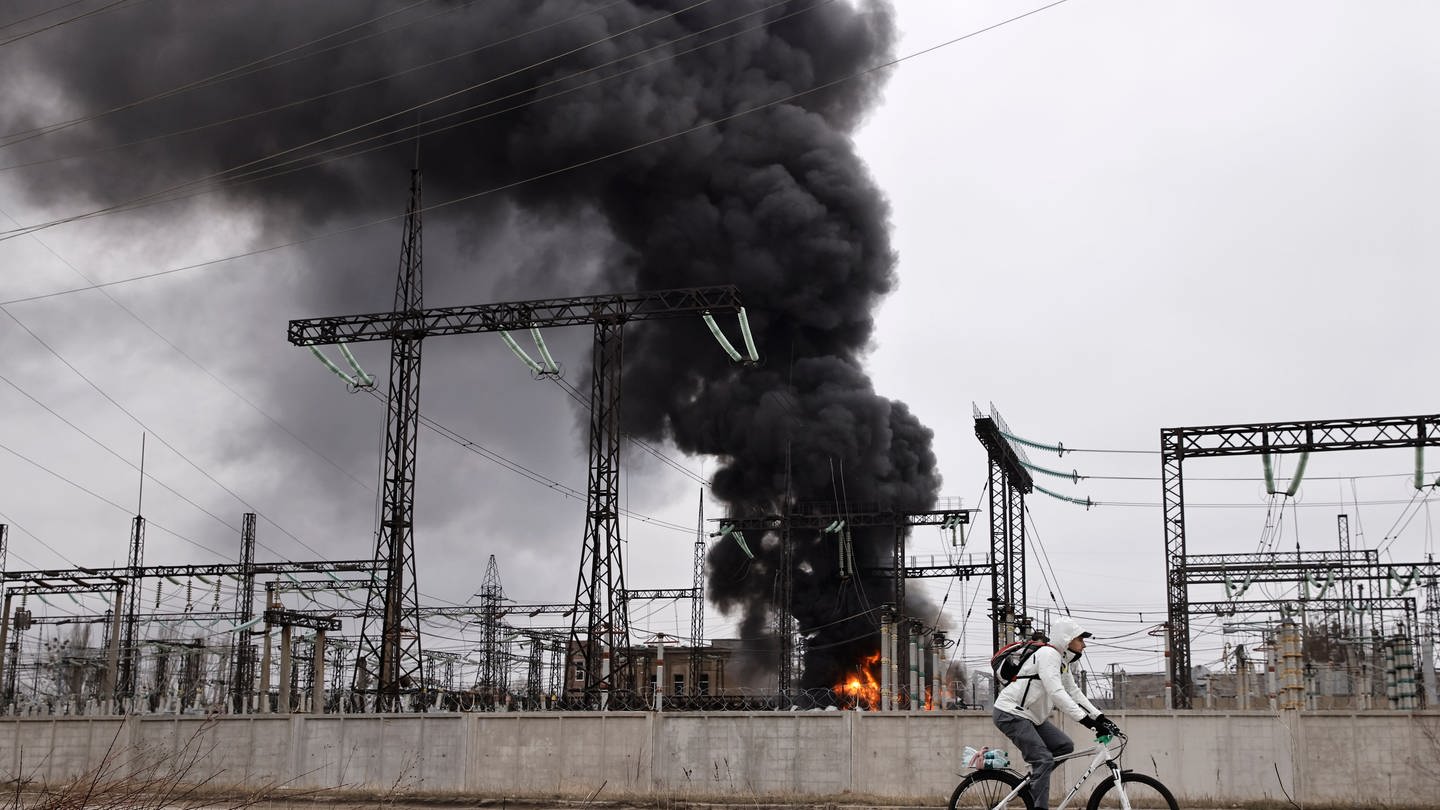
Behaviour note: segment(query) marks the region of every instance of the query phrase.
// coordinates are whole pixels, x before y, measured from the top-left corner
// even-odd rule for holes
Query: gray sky
[[[900,287],[882,304],[868,365],[880,394],[907,402],[934,434],[946,495],[979,506],[986,470],[969,409],[993,401],[1021,436],[1081,448],[1154,452],[1164,426],[1434,413],[1438,387],[1427,370],[1437,239],[1433,195],[1440,182],[1440,72],[1431,53],[1440,10],[1425,2],[1071,2],[899,64],[857,136],[857,147],[890,201]],[[260,559],[370,556],[383,408],[283,341],[286,320],[323,314],[296,305],[314,285],[336,290],[345,312],[388,310],[400,236],[397,223],[109,290],[109,295],[198,362],[201,370],[98,291],[8,305],[0,319],[0,374],[73,425],[0,382],[0,443],[90,490],[90,495],[0,450],[0,519],[11,523],[11,567],[123,564],[143,428],[56,359],[61,356],[148,427],[146,471],[216,517],[147,482],[148,562],[233,559],[245,503],[262,514]],[[523,602],[572,599],[584,504],[512,473],[448,440],[421,437],[417,538],[421,591],[437,600],[466,601],[495,553],[509,595]],[[1034,494],[1031,609],[1067,607],[1117,647],[1092,647],[1092,668],[1160,669],[1161,639],[1144,633],[1165,618],[1159,481],[1039,478],[1044,487],[1102,503],[1089,510]],[[203,197],[153,218],[106,217],[0,243],[0,301],[144,273],[264,247],[260,210]],[[552,383],[534,380],[493,335],[427,343],[422,410],[472,440],[578,491],[586,484],[582,441],[568,397]],[[605,244],[515,239],[546,227],[492,210],[458,223],[446,214],[426,219],[427,303],[435,306],[562,294]],[[1429,508],[1412,499],[1409,452],[1324,454],[1310,460],[1305,486],[1272,529],[1279,548],[1333,548],[1335,513],[1349,511],[1360,542],[1413,562],[1433,550]],[[624,492],[630,510],[682,528],[627,521],[631,587],[688,587],[698,485],[652,458],[630,451]],[[1191,551],[1254,551],[1268,530],[1260,460],[1199,462],[1187,466]],[[902,57],[1002,21],[1044,3],[904,0],[896,11]],[[77,210],[61,171],[0,172],[0,211],[25,224]],[[964,636],[963,656],[974,661],[989,653],[981,583],[923,582]],[[1030,452],[1036,464],[1089,476],[1159,477],[1158,454]],[[689,605],[662,603],[631,621],[644,630],[687,633]],[[584,330],[554,335],[551,346],[578,386],[589,339]],[[1193,662],[1214,663],[1226,638],[1197,621]],[[373,344],[356,350],[366,369],[384,378],[386,351]],[[946,554],[950,544],[936,532],[916,535],[915,554]],[[394,214],[403,211],[406,178],[399,171],[388,183]],[[710,610],[708,635],[726,636],[730,621]],[[692,457],[681,462],[704,477],[716,462]],[[280,401],[308,401],[309,410],[277,412]],[[985,549],[984,514],[968,550]],[[450,645],[478,635],[444,627]],[[66,28],[40,35],[62,48]],[[81,112],[54,98],[57,116]]]

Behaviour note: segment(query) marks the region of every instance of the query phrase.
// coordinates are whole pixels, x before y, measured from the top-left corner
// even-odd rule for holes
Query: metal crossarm
[[[109,568],[43,569],[0,572],[0,579],[7,583],[27,582],[38,583],[54,580],[69,580],[95,578],[128,580],[131,570],[128,566]],[[286,573],[369,572],[377,570],[375,560],[342,560],[332,561],[255,563],[248,568],[257,575],[274,575]],[[229,563],[208,565],[155,565],[141,566],[141,576],[185,578],[190,577],[239,576],[247,572],[246,567],[240,564]]]
[[[1217,456],[1393,448],[1440,446],[1440,414],[1362,419],[1323,420],[1174,428],[1162,430],[1162,445],[1165,453],[1187,458]]]
[[[1012,484],[1025,494],[1030,494],[1033,490],[1033,478],[1028,470],[1022,463],[1013,445],[1004,437],[1000,428],[992,417],[981,416],[977,414],[974,420],[977,436],[992,461],[1000,466]]]
[[[905,579],[954,577],[965,581],[976,576],[993,575],[995,568],[992,564],[963,564],[920,566],[909,566],[899,569],[901,577]],[[868,567],[862,570],[867,574],[883,577],[895,577],[896,569],[892,567]]]
[[[1245,554],[1187,555],[1184,580],[1188,584],[1213,584],[1239,579],[1249,582],[1295,582],[1310,574],[1323,573],[1327,571],[1345,571],[1350,578],[1384,579],[1386,575],[1379,564],[1377,551],[1363,550],[1358,552],[1314,551]]]
[[[1412,597],[1381,597],[1355,600],[1340,599],[1278,600],[1233,600],[1190,603],[1191,614],[1222,616],[1255,613],[1283,613],[1289,611],[1297,611],[1302,607],[1309,610],[1332,611],[1336,612],[1358,609],[1369,611],[1395,611],[1413,615],[1416,608],[1416,600]]]
[[[911,512],[889,511],[812,514],[791,513],[788,517],[775,515],[734,518],[722,518],[715,521],[741,531],[750,532],[781,531],[788,524],[792,531],[820,531],[838,519],[844,519],[851,528],[865,528],[880,527],[899,528],[919,526],[968,525],[971,515],[977,510],[969,509]]]
[[[337,631],[341,630],[341,619],[328,616],[316,616],[311,614],[290,610],[271,608],[264,612],[265,623],[272,625],[285,625],[316,630]]]
[[[432,308],[411,312],[391,312],[294,320],[289,323],[288,341],[297,346],[438,336],[592,324],[599,322],[619,324],[624,322],[696,315],[708,312],[739,312],[740,293],[734,285],[720,286],[549,299],[467,306]]]
[[[697,592],[693,589],[652,589],[650,590],[626,590],[621,592],[621,597],[626,600],[653,600],[676,599],[690,599],[695,598]]]

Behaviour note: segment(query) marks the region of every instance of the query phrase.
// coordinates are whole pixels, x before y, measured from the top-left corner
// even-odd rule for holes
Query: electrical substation
[[[0,704],[9,715],[380,713],[478,711],[849,709],[909,712],[983,707],[993,688],[984,674],[950,667],[954,644],[943,623],[912,610],[906,583],[929,577],[988,585],[989,650],[1023,638],[1043,626],[1026,589],[1026,497],[1040,492],[1087,507],[1098,505],[1038,488],[1027,449],[1063,450],[1018,437],[995,409],[974,411],[974,431],[987,456],[988,545],[981,555],[965,551],[978,510],[947,501],[925,510],[896,509],[885,503],[792,503],[781,513],[705,517],[702,492],[689,588],[627,589],[620,524],[621,380],[624,328],[657,319],[702,318],[732,361],[742,366],[758,360],[740,289],[722,286],[426,309],[422,300],[421,183],[413,172],[393,312],[292,320],[289,343],[313,349],[337,343],[356,374],[325,363],[355,387],[373,386],[345,345],[365,341],[390,342],[381,514],[373,554],[357,560],[258,561],[256,514],[243,514],[235,563],[169,566],[146,558],[144,515],[133,516],[125,567],[3,571],[5,623],[0,624]],[[1415,491],[1434,486],[1422,480],[1424,448],[1440,444],[1440,415],[1165,429],[1161,435],[1167,672],[1110,674],[1108,704],[1113,708],[1419,709],[1435,698],[1434,652],[1440,609],[1434,560],[1396,562],[1352,543],[1348,514],[1337,514],[1332,549],[1193,554],[1185,529],[1184,462],[1223,456],[1261,456],[1271,496],[1294,495],[1311,452],[1408,448],[1416,454]],[[422,345],[435,337],[498,332],[537,375],[556,372],[540,331],[579,324],[593,328],[586,507],[573,601],[518,605],[506,597],[496,555],[490,554],[476,598],[464,606],[422,604],[416,580],[414,520]],[[752,560],[751,541],[778,543],[770,688],[739,687],[727,674],[739,649],[736,640],[706,638],[706,553],[715,544],[733,544]],[[804,677],[808,637],[794,613],[799,547],[828,549],[836,581],[862,604],[879,592],[853,661],[819,689]],[[1243,623],[1259,644],[1236,644],[1218,673],[1192,667],[1190,624],[1198,616]],[[631,631],[631,606],[649,600],[690,600],[689,637],[637,638]],[[425,649],[426,624],[437,620],[478,627],[482,641],[467,653]],[[952,537],[952,553],[923,560],[907,553],[909,537],[918,527],[935,527]],[[1300,458],[1293,482],[1282,491],[1270,473],[1273,456]],[[743,353],[726,338],[714,315],[738,315],[746,349]],[[880,538],[888,559],[857,557],[856,533]],[[1246,598],[1252,584],[1292,586],[1288,598]],[[543,361],[532,360],[509,334],[529,330]],[[163,612],[165,590],[184,594],[184,610]],[[345,607],[317,607],[321,593],[337,596]],[[9,528],[0,524],[0,561],[5,557]],[[1223,598],[1201,599],[1197,588],[1217,589]],[[859,582],[885,583],[867,594]]]

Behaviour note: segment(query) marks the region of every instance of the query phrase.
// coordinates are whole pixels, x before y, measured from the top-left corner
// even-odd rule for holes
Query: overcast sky
[[[1090,509],[1033,494],[1028,601],[1035,612],[1068,608],[1109,642],[1092,647],[1091,668],[1160,669],[1165,602],[1158,431],[1170,426],[1437,413],[1440,387],[1430,369],[1440,175],[1440,70],[1432,55],[1440,8],[1429,2],[1070,2],[899,63],[855,135],[856,148],[889,202],[899,285],[880,307],[867,366],[881,395],[905,402],[932,431],[945,495],[981,507],[987,465],[974,434],[970,403],[995,404],[1020,436],[1116,453],[1029,453],[1035,464],[1097,478],[1078,482],[1037,475],[1045,488],[1100,504]],[[383,405],[334,378],[309,352],[284,342],[289,319],[389,309],[401,230],[393,220],[297,246],[121,286],[5,305],[0,325],[0,521],[11,524],[10,568],[124,564],[143,432],[146,438],[147,563],[233,560],[242,511],[261,512],[259,559],[367,558],[372,552]],[[423,601],[466,602],[494,553],[508,594],[521,602],[572,600],[584,504],[427,431],[420,438],[416,544]],[[1409,451],[1317,455],[1295,502],[1268,510],[1259,458],[1186,465],[1191,552],[1255,551],[1266,536],[1284,550],[1334,548],[1336,513],[1350,513],[1357,546],[1384,547],[1396,562],[1417,561],[1434,549],[1428,493],[1414,498]],[[274,210],[206,195],[152,214],[103,217],[0,242],[0,301],[209,261],[275,244]],[[575,491],[585,488],[584,443],[569,396],[554,383],[534,380],[495,335],[437,339],[427,342],[421,411],[464,437]],[[521,238],[505,213],[441,211],[426,217],[427,304],[435,306],[574,294],[567,279],[590,277],[607,240],[581,222],[562,246]],[[629,587],[688,587],[699,483],[627,445],[624,502],[637,516],[626,521]],[[903,0],[895,10],[897,56],[913,54],[1045,5],[1041,3]],[[0,172],[0,230],[89,209],[80,181],[58,165]],[[38,47],[60,52],[96,18],[39,34],[0,52],[1,84],[60,119],[91,112],[23,70]],[[987,582],[922,582],[972,662],[988,655]],[[583,388],[590,332],[570,329],[549,340],[571,383]],[[631,618],[642,631],[688,634],[689,604],[656,603]],[[404,211],[407,177],[403,165],[363,185],[395,215]],[[1217,664],[1227,640],[1216,623],[1195,621],[1194,664]],[[381,344],[356,347],[364,368],[384,380],[389,354]],[[920,556],[956,551],[934,529],[911,540]],[[298,227],[296,240],[364,223],[359,217]],[[662,450],[703,479],[716,461]],[[987,515],[979,513],[966,553],[987,549]],[[733,620],[709,609],[707,635],[733,633]],[[310,311],[315,288],[326,287],[339,311]],[[455,648],[479,635],[454,626],[437,628]],[[185,597],[178,586],[161,599],[177,609]]]

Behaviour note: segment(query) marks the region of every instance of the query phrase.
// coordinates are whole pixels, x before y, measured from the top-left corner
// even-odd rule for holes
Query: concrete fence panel
[[[203,717],[22,717],[0,721],[0,767],[10,781],[60,783],[99,767],[108,755],[140,761],[153,756],[162,771],[218,787],[344,789],[396,796],[419,792],[463,798],[485,796],[652,797],[728,796],[749,800],[855,795],[912,803],[942,805],[961,776],[960,753],[965,745],[1005,748],[1022,771],[1017,752],[994,728],[986,712],[914,713],[796,712],[715,713],[537,713],[390,715],[274,715]],[[1332,711],[1304,712],[1183,712],[1142,711],[1115,717],[1131,737],[1123,766],[1161,779],[1184,804],[1246,802],[1432,806],[1440,790],[1440,712]],[[1057,800],[1080,776],[1088,759],[1063,766],[1052,783]],[[1089,732],[1063,720],[1059,724],[1082,746]]]

